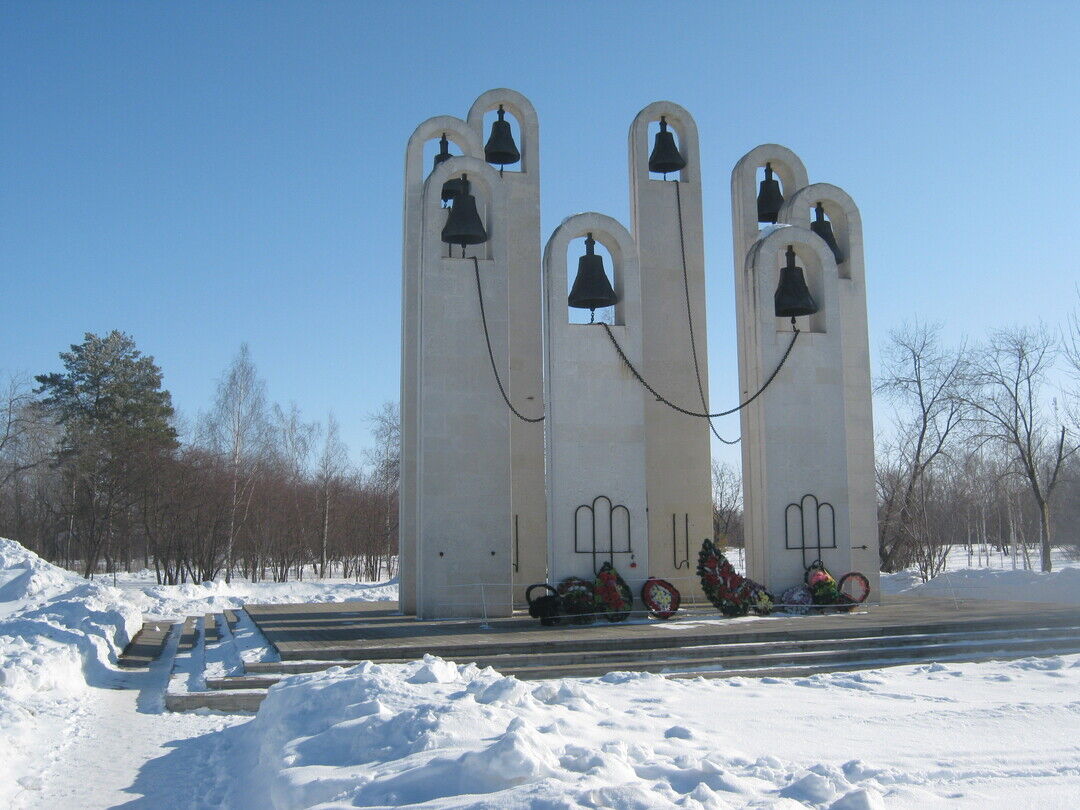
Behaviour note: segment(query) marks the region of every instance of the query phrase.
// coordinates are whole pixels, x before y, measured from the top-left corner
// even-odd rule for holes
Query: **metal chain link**
[[[677,204],[681,256],[687,314],[690,337],[690,344],[697,384],[703,407],[708,408],[707,399],[704,390],[696,346],[696,342],[690,297],[684,233],[684,226],[681,199],[680,182],[675,180],[675,189]],[[713,435],[724,444],[729,445],[737,444],[741,440],[741,436],[734,440],[727,440],[721,436],[710,418],[708,424]]]
[[[790,354],[801,331],[795,326],[792,340],[776,368],[758,391],[745,401],[731,409],[716,413],[695,412],[682,407],[669,400],[662,395],[646,381],[623,352],[608,324],[601,322],[596,325],[602,326],[606,332],[620,358],[640,384],[660,401],[672,409],[691,417],[708,419],[721,417],[735,413],[749,405],[760,396],[776,377]]]
[[[492,370],[500,392],[506,405],[515,416],[526,423],[538,423],[545,420],[544,414],[537,418],[530,418],[519,412],[511,402],[505,389],[497,368],[493,353],[487,322],[478,264],[478,260],[476,256],[472,257],[474,265],[475,279],[483,326],[484,334]]]

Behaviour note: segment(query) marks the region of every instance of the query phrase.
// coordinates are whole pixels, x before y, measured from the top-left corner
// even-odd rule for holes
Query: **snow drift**
[[[1026,602],[1080,604],[1080,567],[1061,567],[1049,573],[1035,571],[986,568],[965,568],[943,572],[924,584],[914,572],[908,571],[882,575],[882,588],[885,593],[902,593],[913,595],[963,599],[987,599]]]
[[[494,671],[428,657],[408,664],[373,664],[291,677],[273,686],[253,721],[226,731],[218,749],[231,808],[334,808],[417,806],[428,808],[710,808],[817,808],[821,810],[874,810],[885,807],[914,808],[1066,807],[1075,805],[1077,704],[1071,697],[1080,686],[1080,655],[977,664],[934,664],[787,679],[672,680],[646,673],[613,673],[601,678],[522,682]]]
[[[104,684],[112,671],[111,665],[142,623],[141,613],[118,589],[91,582],[46,562],[14,541],[0,538],[0,733],[11,756],[5,764],[7,774],[22,773],[17,761],[32,756],[31,748],[40,742],[40,724],[52,721],[61,722],[79,706],[70,699],[87,690],[88,684]],[[0,779],[0,805],[9,806],[5,799],[21,786],[6,779]]]
[[[738,733],[719,717],[719,698],[733,691],[728,684],[704,681],[682,682],[642,673],[614,673],[599,679],[525,683],[473,665],[460,666],[431,656],[413,663],[380,665],[367,662],[353,668],[292,677],[273,687],[253,722],[236,730],[248,763],[234,771],[245,774],[232,798],[235,807],[322,808],[409,806],[496,808],[532,807],[715,808],[755,806],[755,800],[767,800],[770,807],[882,808],[878,772],[853,761],[841,767],[820,765],[808,768],[770,756],[750,758],[733,749]],[[700,724],[684,721],[712,705],[718,734],[703,733]],[[684,700],[695,709],[678,719],[668,712]],[[675,699],[665,706],[665,693]]]

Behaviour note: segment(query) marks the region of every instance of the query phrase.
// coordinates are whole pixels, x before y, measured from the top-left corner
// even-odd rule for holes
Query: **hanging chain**
[[[761,395],[776,377],[790,354],[801,331],[793,324],[793,335],[788,347],[777,366],[759,390],[746,400],[732,409],[716,413],[697,412],[686,409],[669,400],[662,395],[646,381],[624,353],[608,324],[601,322],[597,325],[602,326],[606,332],[619,357],[640,384],[660,401],[669,407],[687,416],[709,419],[726,416],[737,412],[749,405]]]
[[[519,412],[511,402],[505,389],[497,368],[493,353],[487,322],[478,264],[478,259],[474,256],[472,260],[474,264],[475,279],[485,339],[493,373],[504,402],[512,413],[521,420],[527,423],[540,423],[546,418],[542,415],[537,418],[530,418]]]
[[[698,388],[703,408],[707,409],[708,405],[703,386],[698,355],[696,349],[696,342],[690,297],[684,233],[684,227],[681,200],[680,182],[676,179],[675,186],[683,277],[691,351]],[[711,431],[716,438],[726,445],[735,445],[741,440],[741,436],[733,440],[728,440],[722,437],[710,418],[708,422]]]

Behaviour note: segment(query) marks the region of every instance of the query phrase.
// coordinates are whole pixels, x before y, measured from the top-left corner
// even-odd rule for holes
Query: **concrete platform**
[[[904,634],[959,634],[989,630],[1080,627],[1080,607],[1067,605],[889,596],[882,603],[863,607],[849,614],[723,619],[713,610],[695,609],[675,621],[632,621],[612,624],[602,620],[592,625],[563,625],[546,628],[524,614],[487,621],[422,621],[398,614],[396,603],[364,603],[356,602],[280,605],[245,605],[245,609],[284,661],[413,659],[428,653],[458,660],[512,653],[675,649],[695,646],[825,639],[866,638]]]

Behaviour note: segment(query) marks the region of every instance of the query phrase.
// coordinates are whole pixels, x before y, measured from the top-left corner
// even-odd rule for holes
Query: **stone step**
[[[935,656],[987,650],[1013,650],[1024,654],[1080,652],[1080,629],[1069,635],[1056,628],[1018,638],[1004,631],[989,633],[982,637],[967,635],[902,637],[893,639],[869,639],[862,643],[827,646],[793,646],[789,644],[723,645],[694,649],[656,650],[613,656],[577,656],[568,662],[564,656],[539,653],[533,656],[487,656],[474,659],[459,659],[457,663],[475,663],[479,666],[491,666],[505,674],[514,674],[522,678],[551,677],[583,677],[600,675],[619,670],[648,671],[707,667],[729,669],[771,669],[787,666],[806,666],[821,662],[838,661],[848,663],[883,657],[933,661]],[[263,677],[321,671],[333,666],[352,666],[354,661],[265,662],[246,664],[246,673]],[[381,662],[398,663],[408,659]]]
[[[219,678],[205,678],[207,689],[216,690],[257,689],[264,689],[281,680],[283,676],[274,676],[231,676]]]
[[[138,668],[147,667],[160,656],[165,647],[173,625],[170,621],[143,622],[142,627],[137,633],[118,658],[117,665],[123,668]]]
[[[233,610],[225,610],[223,613],[224,618],[230,631],[234,633],[239,623],[239,611]]]
[[[383,639],[358,639],[331,646],[323,644],[313,648],[279,650],[282,661],[302,661],[411,660],[429,653],[450,660],[468,660],[492,655],[493,648],[505,653],[531,654],[536,651],[596,653],[606,651],[626,652],[632,650],[669,649],[730,643],[758,643],[788,641],[831,641],[879,636],[918,635],[987,631],[1028,630],[1034,628],[1075,626],[1076,616],[1065,615],[1013,618],[990,617],[986,619],[936,623],[900,623],[880,626],[856,625],[849,628],[839,627],[802,628],[787,631],[749,630],[730,637],[738,641],[726,642],[715,634],[672,629],[670,636],[659,636],[654,633],[633,637],[622,635],[605,635],[603,625],[587,637],[559,638],[559,627],[518,640],[509,640],[496,646],[489,641],[478,643],[440,643],[434,639],[423,644],[389,644]]]
[[[201,621],[201,617],[197,616],[187,616],[182,627],[178,647],[178,651],[187,651],[194,648],[196,640],[198,627]]]
[[[931,662],[974,662],[996,660],[1011,660],[1037,655],[1054,655],[1080,652],[1080,638],[1062,637],[1058,639],[1004,641],[999,639],[982,644],[941,644],[899,649],[875,648],[859,650],[837,658],[803,658],[797,663],[785,662],[778,656],[769,666],[761,666],[761,656],[738,661],[732,660],[725,666],[710,669],[702,666],[703,662],[680,659],[644,662],[626,661],[622,667],[597,667],[591,672],[588,667],[540,667],[503,670],[503,674],[512,675],[524,680],[564,677],[589,677],[602,675],[612,671],[646,671],[672,678],[697,678],[764,677],[787,678],[834,672],[863,670]],[[269,686],[282,678],[270,676],[262,678],[242,677],[208,680],[206,685],[215,691],[171,696],[166,703],[174,710],[206,708],[222,711],[256,711]],[[211,697],[214,695],[236,695],[236,701]]]
[[[191,711],[201,709],[206,709],[229,713],[237,713],[256,712],[266,694],[265,688],[256,690],[225,690],[179,693],[165,693],[165,707],[170,711]]]
[[[943,633],[888,636],[867,636],[786,641],[744,642],[717,642],[714,636],[710,644],[679,647],[660,647],[635,651],[620,650],[593,650],[569,652],[552,651],[545,645],[535,644],[527,651],[450,658],[460,663],[473,662],[480,666],[492,666],[498,669],[535,665],[542,661],[546,665],[586,664],[632,660],[643,661],[665,659],[674,657],[720,659],[740,656],[817,651],[840,651],[857,648],[920,646],[929,643],[962,642],[1016,637],[1016,630],[986,630],[957,633]],[[344,659],[247,663],[244,670],[249,674],[290,674],[319,671],[335,666],[353,666],[357,661]],[[1026,638],[1058,637],[1072,632],[1080,637],[1080,628],[1030,628],[1024,632]],[[415,658],[378,658],[383,664],[407,661]]]
[[[1034,657],[1070,654],[1080,650],[1073,649],[1050,649],[1038,653],[1020,650],[974,650],[952,655],[939,655],[928,658],[913,656],[885,656],[850,662],[839,662],[787,667],[774,667],[734,670],[709,670],[660,673],[665,677],[683,679],[702,677],[707,678],[731,678],[735,677],[758,678],[791,678],[830,673],[879,669],[895,666],[908,666],[918,664],[943,663],[968,663],[1013,660]]]
[[[995,639],[983,642],[931,643],[907,647],[872,647],[797,653],[768,653],[730,657],[692,658],[677,654],[665,659],[640,660],[629,657],[622,661],[565,665],[551,665],[539,661],[531,666],[497,668],[504,674],[525,680],[562,677],[596,677],[615,671],[646,671],[666,674],[673,670],[711,670],[734,673],[815,666],[836,666],[840,668],[864,668],[855,665],[883,660],[908,663],[921,661],[930,662],[940,658],[970,655],[983,656],[999,655],[1010,658],[1080,652],[1080,637],[1062,637],[1055,639],[1015,640]]]
[[[216,616],[212,613],[206,613],[203,618],[204,643],[215,643],[221,640]]]

